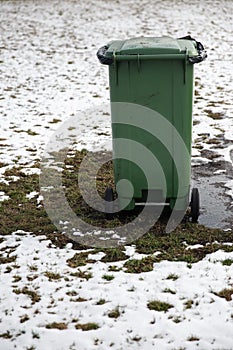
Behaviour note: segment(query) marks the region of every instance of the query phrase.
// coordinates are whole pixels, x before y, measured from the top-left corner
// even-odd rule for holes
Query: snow
[[[31,345],[38,349],[72,349],[72,343],[74,349],[125,349],[151,349],[155,348],[164,349],[174,349],[183,347],[187,349],[230,349],[232,345],[232,313],[233,299],[229,302],[214,294],[225,288],[232,286],[233,265],[224,267],[221,261],[227,259],[233,259],[233,252],[229,253],[221,251],[208,255],[201,261],[189,268],[186,263],[163,261],[159,263],[155,263],[153,271],[139,274],[130,274],[122,271],[110,273],[116,278],[108,282],[101,277],[108,273],[108,267],[112,263],[104,263],[99,260],[105,253],[89,254],[89,258],[94,261],[78,269],[92,273],[92,278],[86,280],[71,276],[76,270],[67,265],[66,260],[72,257],[75,252],[69,244],[65,249],[48,248],[50,241],[42,237],[37,237],[25,232],[16,232],[6,238],[0,245],[0,249],[6,248],[5,255],[13,249],[9,256],[15,255],[17,257],[14,263],[1,266],[1,285],[3,286],[1,294],[1,320],[0,327],[2,335],[8,331],[12,336],[11,340],[0,339],[1,349],[25,349]],[[155,299],[170,303],[174,306],[165,313],[147,309],[147,303]],[[40,295],[41,299],[33,304],[27,295],[14,293],[14,289],[21,289],[26,286]],[[79,323],[95,322],[99,324],[99,329],[86,332],[74,328],[78,318]],[[47,329],[46,325],[53,322],[64,322],[68,326],[66,330]],[[120,313],[120,317],[116,319],[109,318],[107,313],[118,306]],[[61,278],[51,281],[45,276],[46,272],[60,273]],[[80,302],[71,301],[80,296],[87,300]],[[105,299],[106,303],[102,305],[95,305],[99,299]],[[194,301],[191,308],[185,308],[186,303],[190,300]],[[166,278],[173,273],[179,277],[175,280]],[[28,315],[29,320],[19,323],[23,315]],[[192,335],[200,339],[192,342],[188,340]],[[123,266],[124,260],[113,264],[119,267]],[[77,292],[76,296],[70,297],[67,292]],[[14,282],[15,276],[21,276],[21,281]],[[128,247],[127,251],[133,253],[133,247]],[[166,293],[166,289],[172,290],[174,294]],[[11,266],[12,270],[7,272],[7,266]],[[94,344],[98,340],[98,348]],[[135,342],[135,336],[140,340]]]
[[[86,1],[57,0],[51,1],[17,0],[11,1],[0,1],[0,29],[1,33],[0,56],[0,111],[1,115],[0,136],[0,182],[6,183],[3,172],[15,166],[22,166],[24,175],[39,174],[40,170],[35,164],[41,159],[45,146],[55,131],[66,121],[77,116],[79,139],[70,137],[76,149],[105,150],[111,148],[111,129],[107,67],[100,65],[95,55],[98,48],[113,39],[123,39],[136,36],[155,36],[168,35],[179,37],[190,34],[202,42],[208,51],[208,60],[194,67],[198,93],[195,97],[193,113],[194,118],[192,164],[209,163],[208,159],[202,157],[198,146],[203,146],[205,150],[213,150],[224,160],[232,164],[233,139],[232,74],[232,2],[227,0],[217,1],[178,1],[168,0],[156,2],[124,0],[112,2],[90,0]],[[189,268],[186,263],[164,261],[154,264],[154,271],[138,274],[129,274],[123,271],[110,272],[115,278],[108,282],[101,277],[108,273],[109,263],[100,262],[104,252],[89,257],[96,261],[79,269],[92,273],[93,277],[86,281],[71,275],[74,270],[65,262],[76,253],[70,244],[64,249],[56,249],[44,236],[36,237],[31,233],[19,231],[5,237],[0,246],[2,256],[16,256],[15,262],[0,265],[1,294],[0,299],[0,334],[10,331],[11,339],[0,338],[1,350],[28,349],[33,346],[38,350],[43,349],[60,350],[124,349],[163,350],[181,349],[230,350],[233,346],[232,334],[233,322],[232,312],[233,300],[228,301],[213,294],[225,288],[232,288],[233,265],[225,266],[220,261],[233,258],[233,254],[220,251],[209,255]],[[173,307],[166,313],[149,310],[146,303],[155,298],[171,303]],[[14,293],[13,289],[21,289],[26,285],[41,295],[41,300],[33,304],[28,295]],[[100,329],[85,332],[74,328],[76,323],[97,322]],[[46,325],[52,322],[67,322],[67,330],[47,329]],[[78,296],[88,299],[83,302],[72,302],[66,292],[76,291]],[[130,257],[139,259],[145,256],[135,253],[135,246],[126,246],[126,252]],[[108,317],[106,313],[118,306],[121,314],[117,320]],[[49,281],[45,275],[47,271],[61,274],[61,279]],[[223,113],[223,119],[213,119],[208,116],[207,110]],[[226,183],[227,193],[233,198],[233,180]],[[37,197],[38,204],[44,197],[32,191],[27,196],[31,198]],[[185,309],[184,303],[192,299],[195,304],[189,309]],[[166,279],[170,273],[180,276],[175,281]],[[214,145],[207,141],[214,138],[221,141],[219,145]],[[0,202],[10,198],[0,191]],[[95,305],[100,298],[108,301],[102,305]],[[19,321],[26,314],[30,319],[24,322]],[[174,290],[175,294],[163,292],[167,288]],[[200,339],[195,341],[187,340],[192,336]],[[18,177],[11,176],[11,181],[17,181]],[[123,262],[113,263],[121,268]],[[22,277],[17,283],[14,276]]]
[[[7,200],[10,198],[7,194],[6,196],[5,193],[1,191],[0,192],[0,202]]]

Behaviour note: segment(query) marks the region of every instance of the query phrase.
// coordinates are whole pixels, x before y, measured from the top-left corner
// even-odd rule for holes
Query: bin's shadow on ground
[[[200,204],[201,208],[199,220],[199,223],[212,228],[232,229],[233,223],[233,207],[232,198],[226,193],[227,191],[226,183],[230,181],[233,176],[233,172],[231,164],[223,161],[219,161],[217,162],[213,162],[192,167],[192,182],[191,180],[192,187],[198,187],[200,194]]]

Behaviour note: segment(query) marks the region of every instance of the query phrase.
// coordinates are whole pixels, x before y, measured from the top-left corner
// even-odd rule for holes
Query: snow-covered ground
[[[8,167],[22,166],[26,173],[36,161],[40,160],[45,146],[54,131],[67,119],[78,114],[82,138],[77,141],[80,148],[105,148],[110,142],[110,118],[108,114],[96,115],[96,109],[109,102],[107,67],[100,65],[96,57],[97,49],[111,40],[139,36],[155,36],[168,35],[179,37],[190,34],[205,45],[208,52],[208,60],[195,66],[196,86],[194,110],[193,147],[193,165],[207,161],[208,151],[213,151],[216,159],[232,163],[233,156],[232,59],[232,1],[189,1],[183,0],[143,1],[120,0],[116,1],[30,0],[0,1],[0,77],[0,180],[4,182],[4,172]],[[4,256],[17,255],[16,260],[0,266],[1,295],[0,300],[0,348],[4,350],[19,349],[83,350],[88,349],[166,349],[198,349],[202,350],[233,349],[233,316],[232,311],[233,301],[228,301],[213,294],[225,288],[232,288],[232,266],[221,265],[221,260],[233,257],[232,253],[217,252],[188,268],[186,263],[162,262],[154,265],[154,271],[138,274],[129,274],[122,271],[110,273],[116,278],[109,282],[101,277],[108,272],[108,264],[98,261],[79,269],[90,271],[93,277],[86,281],[71,275],[73,271],[65,261],[76,253],[70,246],[62,250],[48,246],[50,242],[26,233],[16,234],[4,237],[0,247]],[[149,310],[146,303],[154,299],[158,299],[174,305],[166,313]],[[97,330],[83,331],[74,327],[77,323],[96,322],[99,326]],[[25,286],[39,294],[40,299],[33,304],[29,296],[19,292]],[[63,330],[45,328],[52,322],[63,322],[68,328]],[[108,317],[108,312],[119,306],[120,316],[116,319]],[[58,273],[61,277],[56,280],[46,278],[46,272]],[[228,180],[228,192],[232,197],[232,180]],[[175,280],[167,280],[169,273],[180,276]],[[82,302],[69,301],[79,297],[88,299]],[[100,298],[107,301],[102,305],[95,305]],[[0,201],[8,199],[0,192]],[[189,300],[194,301],[190,308],[186,307]],[[134,254],[134,248],[127,248],[130,254]],[[166,287],[176,293],[165,293]]]
[[[1,266],[1,313],[0,334],[6,336],[0,339],[1,349],[8,350],[14,349],[61,350],[71,349],[75,350],[106,349],[141,349],[145,350],[160,349],[201,349],[205,350],[222,349],[232,350],[233,300],[228,301],[214,294],[233,285],[232,275],[233,266],[224,266],[221,262],[227,259],[233,260],[233,253],[217,252],[208,256],[190,268],[187,263],[166,261],[155,263],[153,271],[137,274],[127,273],[123,270],[116,272],[109,272],[108,268],[111,264],[98,261],[105,255],[101,253],[88,256],[96,261],[78,269],[93,274],[89,280],[71,274],[79,270],[68,266],[66,260],[74,256],[74,251],[70,245],[65,249],[48,248],[49,241],[42,237],[37,237],[21,232],[16,232],[6,238],[0,248],[7,248],[4,252],[17,257],[14,262]],[[167,312],[150,310],[147,304],[153,300],[158,300],[173,305]],[[85,324],[90,322],[98,324],[99,328],[95,330],[83,331],[74,327],[78,324]],[[140,259],[145,256],[136,254],[133,247],[126,247],[126,253],[132,258]],[[64,324],[66,329],[62,330],[46,328],[54,322]],[[27,291],[23,293],[25,287],[38,295],[38,299],[27,296]],[[116,309],[120,312],[117,318],[110,317],[109,312]],[[113,263],[117,268],[122,267],[124,261]],[[114,279],[108,281],[102,277],[107,275]]]
[[[87,135],[97,126],[110,132],[110,118],[107,114],[104,121],[95,120],[95,106],[109,102],[108,79],[107,67],[100,65],[96,57],[96,50],[113,39],[123,39],[136,36],[155,36],[168,35],[179,37],[190,34],[203,43],[208,51],[208,59],[201,64],[195,65],[197,93],[195,97],[193,141],[202,145],[207,150],[214,146],[209,140],[224,136],[224,148],[214,150],[225,156],[225,160],[232,160],[230,152],[233,148],[232,141],[233,137],[232,104],[232,76],[231,72],[232,54],[231,41],[232,23],[232,5],[230,1],[163,1],[159,2],[139,1],[108,1],[35,1],[31,0],[23,1],[0,1],[1,31],[0,63],[1,81],[0,99],[1,123],[1,149],[0,160],[4,163],[27,163],[40,157],[44,146],[53,131],[64,121],[79,111],[83,111],[83,117],[80,121],[80,127]],[[207,110],[220,114],[219,119],[213,119],[208,115]],[[196,157],[201,154],[195,146],[192,153]],[[85,115],[86,108],[91,108],[93,115]],[[98,138],[99,129],[94,135]]]

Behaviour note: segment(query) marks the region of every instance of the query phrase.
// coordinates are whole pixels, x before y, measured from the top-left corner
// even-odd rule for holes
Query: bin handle
[[[181,40],[191,40],[195,42],[198,53],[198,55],[194,56],[188,58],[189,63],[193,64],[201,62],[207,58],[207,54],[206,51],[201,43],[196,40],[189,35],[184,37],[178,38]],[[109,65],[113,64],[114,60],[125,59],[126,59],[127,56],[129,59],[134,59],[136,58],[131,56],[134,56],[132,55],[127,55],[119,57],[110,57],[106,55],[106,53],[109,47],[110,46],[106,45],[100,48],[97,52],[97,56],[100,62],[105,65]],[[179,55],[172,57],[172,55],[167,55],[167,58],[179,58]],[[150,55],[143,55],[144,57],[142,58],[152,58],[152,56]],[[138,59],[137,55],[136,59]],[[161,58],[165,58],[164,56]],[[154,58],[157,56],[153,57]]]
[[[97,56],[99,60],[102,64],[109,65],[111,65],[114,61],[114,59],[112,57],[106,56],[106,51],[108,50],[109,46],[106,45],[102,47],[97,51]]]
[[[205,49],[201,42],[199,42],[193,38],[189,35],[184,37],[182,37],[178,39],[190,40],[194,41],[196,44],[197,52],[198,50],[198,55],[190,57],[188,57],[188,61],[193,64],[201,62],[207,58],[207,54]]]

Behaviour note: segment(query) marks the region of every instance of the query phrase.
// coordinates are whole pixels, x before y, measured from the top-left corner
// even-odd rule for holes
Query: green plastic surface
[[[192,116],[193,84],[193,65],[189,63],[187,58],[198,54],[195,45],[195,41],[180,39],[176,40],[169,37],[159,38],[138,38],[111,42],[106,55],[115,57],[114,63],[109,66],[110,96],[112,102],[125,102],[137,104],[147,107],[159,113],[164,117],[174,126],[181,136],[190,154],[191,150]],[[178,188],[178,182],[177,171],[182,173],[182,190],[179,198],[180,210],[184,210],[188,204],[191,166],[190,158],[184,162],[180,161],[179,169],[176,168],[173,161],[174,155],[169,153],[164,145],[157,139],[147,132],[134,126],[118,123],[118,116],[113,108],[112,113],[112,123],[113,138],[131,139],[144,145],[156,156],[162,167],[166,178],[167,188],[167,193],[162,195],[172,208],[177,198]],[[159,174],[154,174],[155,181],[152,188],[148,188],[146,179],[141,170],[132,162],[121,159],[114,159],[114,171],[115,183],[122,179],[128,179],[134,186],[134,198],[126,209],[132,209],[136,202],[142,202],[147,191],[154,191],[156,200],[156,195],[161,190],[158,178]],[[122,187],[118,193],[119,202],[123,204],[127,197],[127,188]],[[134,150],[130,146],[125,151],[130,159],[135,157]],[[113,140],[113,151],[116,158],[120,150]],[[173,136],[171,132],[167,137],[167,142],[172,142]],[[153,125],[156,129],[156,117]],[[121,61],[115,58],[121,56]],[[125,119],[130,118],[126,114]]]
[[[161,37],[142,37],[129,39],[122,41],[118,41],[120,40],[110,42],[108,45],[107,56],[118,55],[123,55],[128,54],[132,55],[136,54],[149,55],[159,55],[187,53],[188,56],[194,56],[198,55],[196,48],[195,41],[182,39],[174,39],[167,36]]]

